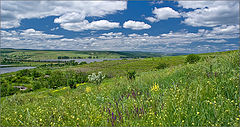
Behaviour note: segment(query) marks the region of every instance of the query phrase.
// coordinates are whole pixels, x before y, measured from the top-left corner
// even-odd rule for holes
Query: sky
[[[32,49],[57,50],[81,50],[114,51],[135,51],[154,52],[177,53],[201,53],[223,51],[234,50],[239,49],[239,0],[225,1],[208,1],[203,1],[1,1],[1,48]]]

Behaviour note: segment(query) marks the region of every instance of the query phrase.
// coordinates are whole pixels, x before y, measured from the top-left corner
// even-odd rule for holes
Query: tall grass
[[[30,93],[14,95],[9,97],[5,97],[1,99],[1,125],[4,126],[82,126],[239,126],[239,85],[239,59],[238,52],[232,52],[213,58],[207,58],[195,64],[180,65],[156,71],[152,71],[139,73],[135,80],[129,80],[123,76],[105,80],[101,85],[87,84],[80,84],[76,89],[72,89],[64,87],[56,90],[52,90],[38,91]]]

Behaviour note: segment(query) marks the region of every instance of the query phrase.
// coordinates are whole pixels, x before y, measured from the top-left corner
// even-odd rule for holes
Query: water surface
[[[0,68],[0,74],[8,73],[13,72],[14,72],[25,69],[32,69],[36,67],[3,67],[5,68]]]
[[[54,59],[42,60],[45,61],[50,61],[54,62],[59,61],[65,61],[76,60],[74,61],[80,63],[83,62],[91,63],[94,62],[101,62],[105,60],[110,60],[108,61],[113,60],[122,60],[122,58],[116,58],[114,59]]]

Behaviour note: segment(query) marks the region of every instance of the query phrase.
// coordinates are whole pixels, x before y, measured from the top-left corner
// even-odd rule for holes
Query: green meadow
[[[187,55],[146,58],[97,62],[73,66],[69,65],[61,67],[39,67],[35,69],[19,71],[1,75],[1,89],[7,91],[5,96],[1,90],[1,108],[0,106],[1,117],[1,126],[239,126],[239,120],[240,116],[239,111],[239,50],[216,53],[199,54],[200,60],[190,64],[186,62]],[[97,83],[89,79],[87,75],[100,72],[105,75],[104,79]],[[20,86],[20,85],[32,90],[24,92],[14,89],[13,86]]]

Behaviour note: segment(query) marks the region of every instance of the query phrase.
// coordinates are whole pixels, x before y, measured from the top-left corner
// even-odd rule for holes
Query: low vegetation
[[[39,73],[30,71],[23,71],[20,75],[27,78],[35,78],[36,81],[40,81],[41,77],[52,78],[49,83],[54,89],[41,88],[28,93],[16,94],[1,98],[1,125],[4,126],[239,126],[239,88],[239,56],[238,51],[233,51],[211,57],[215,54],[208,55],[204,53],[199,61],[192,64],[185,64],[186,56],[155,58],[150,58],[142,60],[128,60],[123,64],[119,64],[125,60],[117,61],[107,61],[83,65],[78,66],[82,68],[89,68],[86,72],[90,74],[93,72],[91,69],[101,64],[95,71],[104,70],[101,74],[110,74],[115,68],[116,72],[113,78],[106,78],[98,85],[88,81],[87,75],[82,72],[80,73],[76,72],[77,67],[65,68],[61,70],[44,70]],[[126,69],[127,70],[135,70],[134,79],[129,81],[129,73],[117,73]],[[170,65],[160,69],[155,69],[160,62]],[[142,70],[135,66],[130,65],[141,65]],[[59,81],[53,79],[63,79],[65,77],[69,77]],[[56,87],[57,82],[63,84]],[[23,78],[18,82],[25,82]],[[8,80],[6,74],[4,80]],[[76,84],[74,87],[69,84]]]
[[[192,64],[198,62],[201,58],[201,57],[195,54],[191,54],[187,56],[186,59],[186,63],[188,63]]]

